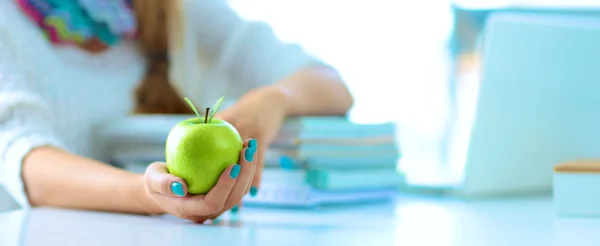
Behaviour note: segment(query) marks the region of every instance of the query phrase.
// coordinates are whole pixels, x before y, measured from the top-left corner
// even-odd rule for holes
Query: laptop
[[[458,182],[451,188],[451,193],[470,197],[525,193],[550,192],[552,187],[553,165],[577,159],[600,158],[600,18],[569,15],[496,13],[492,15],[487,24],[482,41],[482,57],[481,70],[476,83],[468,86],[467,93],[460,98],[458,112],[451,136],[446,143],[446,170]]]

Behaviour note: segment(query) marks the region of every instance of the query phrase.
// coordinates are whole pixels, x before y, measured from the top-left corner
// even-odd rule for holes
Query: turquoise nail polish
[[[280,167],[283,169],[293,169],[295,165],[294,162],[295,161],[291,158],[286,156],[281,156],[279,159]]]
[[[252,162],[254,158],[255,149],[250,147],[246,149],[245,153],[245,157],[248,162]]]
[[[178,196],[184,196],[185,194],[184,195],[183,185],[179,182],[173,182],[171,185],[171,189],[174,194]]]
[[[255,139],[251,139],[249,142],[248,147],[256,149],[257,147],[257,140]]]
[[[239,208],[239,206],[238,205],[234,206],[231,210],[231,212],[235,214],[236,213],[238,212]]]
[[[256,187],[252,186],[250,190],[250,195],[253,197],[255,197],[258,191]]]
[[[237,178],[240,172],[241,168],[241,166],[237,164],[233,166],[230,172],[230,177],[233,179]]]

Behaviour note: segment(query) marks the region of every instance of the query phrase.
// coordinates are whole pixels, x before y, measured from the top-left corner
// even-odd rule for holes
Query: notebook
[[[397,189],[383,189],[340,191],[320,191],[308,185],[284,185],[272,183],[261,184],[260,190],[255,197],[247,196],[243,198],[244,206],[255,206],[266,207],[264,206],[281,207],[310,208],[318,206],[337,205],[349,205],[363,203],[381,202],[391,200],[397,193]]]
[[[283,155],[291,157],[304,158],[316,157],[320,156],[351,157],[378,156],[395,156],[398,152],[398,148],[394,145],[367,145],[363,146],[345,145],[299,145],[301,146],[287,147],[278,147],[274,146],[271,148],[278,151]]]
[[[326,190],[331,191],[365,189],[395,188],[399,186],[402,180],[402,177],[395,168],[375,168],[349,169],[343,170],[321,169],[308,169],[310,170],[299,169],[265,168],[262,175],[263,179],[263,183],[270,183],[294,185],[302,185],[307,184],[318,190]]]
[[[265,162],[265,166],[271,166],[282,167],[291,169],[296,168],[303,168],[308,169],[313,168],[344,169],[348,169],[369,167],[373,168],[392,167],[396,167],[399,161],[400,155],[382,156],[377,156],[347,157],[343,156],[331,157],[311,157],[304,159],[299,159],[277,154],[272,151],[268,151],[267,156],[267,161]]]

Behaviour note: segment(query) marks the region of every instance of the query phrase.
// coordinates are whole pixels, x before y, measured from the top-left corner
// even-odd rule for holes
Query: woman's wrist
[[[270,87],[273,92],[270,93],[279,95],[284,99],[287,116],[314,115],[341,115],[346,114],[353,104],[353,99],[348,89],[338,73],[334,69],[326,67],[311,67],[297,72],[282,80]]]
[[[150,215],[159,215],[167,213],[164,210],[156,201],[152,196],[153,196],[146,184],[146,179],[144,175],[137,175],[134,179],[133,189],[131,189],[131,194],[136,200],[138,205],[143,212],[144,213]]]
[[[276,84],[257,89],[265,94],[265,98],[269,99],[269,104],[281,106],[283,113],[286,117],[292,115],[291,105],[290,103],[291,93],[288,88],[281,84]]]

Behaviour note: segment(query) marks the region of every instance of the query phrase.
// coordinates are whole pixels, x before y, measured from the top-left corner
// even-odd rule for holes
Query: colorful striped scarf
[[[132,6],[131,0],[15,0],[24,13],[37,23],[47,38],[54,44],[72,44],[85,47],[92,43],[103,46],[108,47],[113,45],[123,38],[130,38],[135,36],[137,31],[137,25],[135,16]]]

